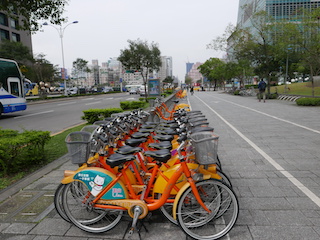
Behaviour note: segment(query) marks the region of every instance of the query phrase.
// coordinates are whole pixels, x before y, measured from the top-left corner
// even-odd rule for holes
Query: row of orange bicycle
[[[194,239],[218,239],[226,235],[233,227],[237,219],[239,211],[238,201],[229,178],[222,170],[222,165],[217,152],[219,137],[209,125],[206,118],[201,111],[190,111],[189,106],[185,104],[178,104],[178,100],[174,100],[173,108],[168,108],[162,101],[157,101],[154,111],[161,121],[148,121],[151,114],[140,109],[116,115],[103,121],[97,122],[93,125],[87,125],[81,131],[70,133],[65,139],[72,162],[80,167],[76,171],[66,170],[60,185],[56,190],[54,202],[57,211],[63,219],[83,230],[92,233],[100,233],[109,231],[117,225],[126,216],[132,219],[124,234],[132,235],[136,230],[139,234],[141,227],[145,227],[144,220],[149,217],[152,212],[159,209],[169,221],[180,226],[183,232],[188,236]]]

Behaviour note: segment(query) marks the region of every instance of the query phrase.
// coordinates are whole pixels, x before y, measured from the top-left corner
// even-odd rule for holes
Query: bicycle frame
[[[183,175],[187,178],[187,186],[191,186],[194,195],[199,203],[205,211],[210,212],[210,211],[206,206],[201,199],[190,170],[187,163],[181,158],[177,168],[177,169],[169,179],[161,196],[159,199],[145,198],[151,190],[154,179],[158,170],[159,165],[155,165],[152,176],[147,186],[147,190],[142,193],[142,197],[134,192],[134,186],[132,186],[126,174],[126,169],[130,166],[127,164],[117,176],[104,169],[96,168],[90,168],[82,169],[73,173],[69,171],[68,174],[72,174],[65,177],[62,181],[63,184],[67,184],[76,181],[81,181],[87,186],[90,192],[96,198],[89,203],[93,207],[101,209],[106,209],[127,210],[132,218],[134,213],[130,212],[133,206],[140,206],[143,210],[139,218],[143,218],[147,215],[148,211],[152,211],[158,209],[166,203],[167,203],[172,191],[175,187],[178,179]],[[94,179],[97,178],[98,173],[100,179],[102,178],[107,179],[107,182],[103,181],[101,192],[96,193],[92,187]],[[208,179],[212,176],[204,174],[203,178]],[[124,176],[126,185],[119,179]],[[178,192],[178,197],[180,192],[186,188],[182,187]],[[175,205],[177,202],[175,198]],[[88,191],[88,196],[90,195]],[[83,204],[86,200],[85,198]]]

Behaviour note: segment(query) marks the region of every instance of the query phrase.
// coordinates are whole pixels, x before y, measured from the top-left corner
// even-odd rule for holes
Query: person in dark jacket
[[[259,97],[259,102],[261,102],[261,98],[263,98],[264,103],[266,99],[266,92],[265,94],[266,86],[266,82],[262,79],[261,79],[258,85],[259,93],[258,99]]]

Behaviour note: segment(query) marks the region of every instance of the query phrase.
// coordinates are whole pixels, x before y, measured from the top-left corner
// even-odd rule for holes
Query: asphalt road
[[[120,102],[128,100],[138,100],[139,95],[131,95],[128,93],[111,93],[113,94],[94,95],[79,97],[74,97],[55,99],[43,101],[37,101],[28,104],[27,110],[9,114],[3,114],[0,119],[0,127],[4,129],[25,130],[38,130],[49,131],[53,134],[61,131],[65,129],[84,122],[81,118],[83,115],[83,110],[95,108],[120,108]]]

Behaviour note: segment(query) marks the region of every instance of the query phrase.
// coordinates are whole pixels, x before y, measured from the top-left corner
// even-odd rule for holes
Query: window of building
[[[16,42],[20,42],[20,35],[16,33],[13,33],[12,31],[12,41]]]
[[[16,29],[18,28],[18,21],[14,19],[10,19],[10,27]]]
[[[9,33],[10,32],[2,29],[0,29],[0,39],[3,40],[10,40]]]
[[[0,13],[0,23],[1,25],[8,26],[8,19],[6,15],[2,13]]]

